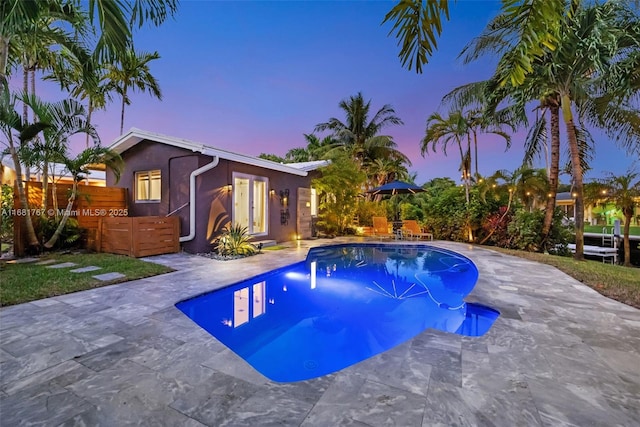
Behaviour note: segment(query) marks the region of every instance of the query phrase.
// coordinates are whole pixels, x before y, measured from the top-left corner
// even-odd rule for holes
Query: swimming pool
[[[280,382],[300,381],[332,373],[394,347],[417,335],[428,328],[474,336],[483,335],[500,313],[491,308],[467,303],[462,299],[473,289],[478,278],[478,270],[471,260],[455,252],[426,245],[350,244],[314,248],[309,251],[306,260],[179,303],[175,306],[268,378]]]

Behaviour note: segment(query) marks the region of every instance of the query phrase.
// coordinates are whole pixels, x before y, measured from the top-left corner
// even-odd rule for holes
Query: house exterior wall
[[[269,191],[268,202],[268,222],[266,235],[257,236],[255,240],[275,240],[279,242],[296,239],[297,231],[297,201],[298,187],[310,187],[311,176],[299,176],[224,159],[220,159],[217,166],[196,178],[196,234],[193,240],[182,243],[182,248],[189,253],[208,252],[212,250],[211,243],[231,220],[232,212],[233,192],[228,190],[228,185],[233,184],[233,172],[268,178]],[[166,215],[170,213],[180,218],[181,235],[189,235],[189,205],[184,206],[189,200],[189,178],[192,171],[211,162],[212,157],[164,144],[147,141],[142,141],[121,154],[126,166],[118,183],[110,171],[107,174],[107,186],[128,188],[129,216]],[[161,202],[135,202],[135,172],[154,170],[161,170]],[[286,224],[281,224],[281,211],[288,208],[281,204],[279,195],[285,188],[289,190],[288,210],[289,216]]]

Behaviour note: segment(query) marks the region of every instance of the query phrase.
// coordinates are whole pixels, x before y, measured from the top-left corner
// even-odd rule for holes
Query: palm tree
[[[48,0],[44,1],[30,0],[3,0],[0,4],[0,79],[5,78],[9,56],[9,49],[15,36],[22,32],[40,18],[48,14],[63,14],[81,5],[86,5],[85,14],[92,27],[97,19],[98,36],[95,52],[97,58],[101,61],[113,62],[131,47],[132,29],[136,27],[141,27],[148,22],[158,26],[177,12],[179,0],[134,0],[130,2],[124,2],[120,0],[90,0],[86,3],[72,2],[60,0]]]
[[[606,201],[614,203],[622,212],[625,219],[623,235],[624,255],[624,266],[631,267],[629,234],[631,221],[635,212],[635,208],[638,204],[637,201],[640,197],[640,174],[632,169],[627,171],[624,175],[617,176],[609,172],[606,178],[601,181],[606,189],[602,197]]]
[[[23,175],[19,150],[40,133],[44,129],[46,129],[49,125],[43,122],[25,123],[15,109],[15,105],[17,101],[17,97],[9,91],[8,85],[6,81],[0,83],[3,87],[0,91],[0,127],[6,139],[8,151],[13,161],[17,177],[16,182],[19,200],[21,209],[25,212],[25,222],[28,244],[33,249],[38,249],[39,243],[31,219],[29,206],[22,177]],[[16,144],[16,139],[19,141],[19,145]]]
[[[57,81],[63,89],[68,90],[73,97],[86,101],[87,107],[87,123],[92,124],[93,111],[106,108],[106,105],[112,101],[111,93],[115,90],[113,83],[108,80],[106,76],[106,68],[104,64],[99,63],[95,54],[89,55],[88,58],[89,65],[78,62],[75,56],[69,54],[63,49],[55,62],[51,73],[43,78],[47,80]],[[90,135],[86,134],[85,148],[89,148]]]
[[[303,135],[307,143],[306,147],[300,147],[289,150],[285,155],[285,160],[289,162],[303,162],[319,160],[323,159],[328,151],[335,147],[335,141],[331,136],[327,136],[321,140],[313,133]]]
[[[121,109],[120,134],[123,134],[125,106],[130,104],[129,91],[131,89],[149,93],[160,100],[163,98],[159,84],[155,78],[151,73],[149,67],[149,63],[153,60],[159,59],[160,55],[156,52],[151,53],[143,52],[138,53],[131,49],[129,49],[121,56],[116,64],[108,64],[106,78],[112,82],[116,90],[122,99]]]
[[[347,100],[343,100],[338,104],[345,113],[345,122],[335,118],[330,118],[328,122],[317,124],[315,130],[320,131],[330,130],[333,141],[322,145],[327,148],[324,152],[324,158],[333,157],[344,151],[354,160],[360,169],[366,173],[367,177],[366,187],[372,188],[376,185],[374,174],[371,170],[376,159],[389,159],[393,161],[399,161],[407,165],[411,164],[409,159],[397,149],[397,145],[391,136],[378,134],[385,127],[391,125],[403,125],[402,120],[395,115],[395,110],[388,104],[379,109],[370,120],[369,116],[371,107],[371,100],[365,102],[361,92]]]
[[[632,150],[640,150],[638,139],[640,128],[637,110],[621,108],[612,108],[612,103],[594,103],[596,83],[600,82],[600,86],[621,87],[629,84],[630,74],[619,74],[620,64],[638,55],[639,44],[637,15],[623,3],[614,2],[584,6],[581,1],[574,1],[565,9],[555,50],[547,50],[530,63],[530,68],[536,71],[526,76],[512,94],[520,97],[521,103],[533,99],[547,98],[554,122],[555,108],[561,113],[568,139],[574,188],[576,195],[576,259],[583,259],[584,231],[583,173],[586,161],[588,135],[582,122],[586,118],[592,125],[602,126],[604,116],[609,118],[608,124],[612,123],[614,117],[619,126],[604,128],[607,133],[617,133],[618,141]],[[490,24],[482,35],[473,42],[466,60],[472,60],[484,53],[495,52],[495,48],[503,54],[492,80],[496,89],[511,72],[513,49],[517,48],[521,28],[505,25],[509,20],[499,16]],[[552,154],[559,144],[552,129]],[[628,78],[617,85],[601,82],[619,81],[624,76]],[[552,215],[551,202],[549,200],[547,215]]]
[[[425,131],[425,135],[421,142],[421,153],[423,156],[427,153],[430,145],[434,153],[438,144],[442,145],[443,154],[447,155],[447,146],[454,141],[458,148],[461,160],[460,167],[463,183],[465,187],[465,194],[467,205],[470,200],[469,192],[470,190],[471,168],[471,141],[469,124],[460,110],[449,111],[449,115],[445,117],[438,113],[433,113],[427,120],[427,126]],[[466,140],[466,148],[463,150],[463,140]]]
[[[73,177],[73,184],[65,211],[54,233],[51,237],[44,245],[45,248],[50,249],[55,245],[61,234],[71,213],[73,205],[77,197],[78,189],[78,183],[88,175],[88,166],[92,164],[103,164],[114,172],[114,177],[118,180],[121,172],[123,163],[121,157],[115,152],[98,144],[84,150],[74,158],[64,156],[62,162]]]
[[[340,102],[339,107],[344,111],[346,120],[344,122],[337,118],[330,118],[328,122],[317,124],[314,131],[320,132],[328,130],[332,132],[332,135],[342,147],[346,148],[359,163],[361,167],[366,159],[362,158],[364,153],[365,141],[370,138],[377,136],[384,127],[391,125],[402,125],[403,123],[401,119],[395,115],[395,111],[391,106],[387,104],[380,108],[369,121],[369,116],[371,105],[371,100],[365,102],[360,91],[358,94]],[[392,148],[392,144],[387,143],[387,147]],[[386,137],[391,141],[392,137]]]
[[[31,107],[35,116],[50,126],[42,131],[43,137],[34,143],[33,147],[27,150],[41,164],[43,199],[42,205],[45,210],[48,205],[48,201],[49,163],[62,159],[67,151],[70,137],[79,133],[84,133],[93,139],[97,145],[101,142],[94,127],[89,123],[86,111],[82,105],[73,99],[68,99],[55,103],[44,102],[34,95],[28,95],[24,100]]]
[[[502,84],[510,82],[514,86],[522,84],[526,75],[532,72],[531,63],[534,58],[542,56],[547,49],[553,49],[558,42],[565,4],[564,0],[502,0],[500,20],[504,27],[518,28],[519,35],[506,60],[505,73],[500,80]],[[399,55],[402,65],[421,73],[423,65],[428,63],[429,58],[437,48],[437,37],[442,33],[442,16],[449,20],[449,2],[440,0],[403,0],[393,7],[384,18],[383,24],[389,22],[393,24],[389,34],[394,34],[401,48]],[[498,32],[494,37],[506,39]]]

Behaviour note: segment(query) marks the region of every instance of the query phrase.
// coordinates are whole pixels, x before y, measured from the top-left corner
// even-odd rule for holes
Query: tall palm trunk
[[[549,174],[549,194],[546,202],[545,213],[542,231],[543,241],[547,239],[552,226],[554,213],[556,204],[556,199],[559,177],[560,140],[559,119],[559,106],[555,103],[550,106],[551,150],[551,154]]]
[[[120,135],[124,134],[123,133],[124,120],[125,110],[126,97],[127,89],[126,84],[123,89],[122,99],[121,112],[120,132]]]
[[[74,201],[75,201],[77,192],[78,180],[74,177],[71,194],[68,199],[68,203],[62,218],[56,229],[54,233],[51,237],[44,245],[45,248],[50,249],[54,246],[60,237],[68,219],[71,213]]]
[[[3,35],[0,38],[0,76],[1,80],[6,79],[6,71],[8,63],[9,46],[10,42],[10,37]]]
[[[90,127],[91,123],[92,114],[94,107],[93,108],[93,103],[89,97],[88,106],[87,123]],[[90,137],[88,133],[87,132],[85,142],[86,148],[89,148],[89,141]]]
[[[39,246],[39,242],[35,232],[30,214],[29,207],[23,180],[22,179],[22,169],[12,137],[10,134],[8,139],[9,145],[9,151],[13,161],[17,178],[16,183],[18,192],[18,196],[21,208],[25,213],[24,217],[27,234],[27,240],[30,247],[35,248]]]
[[[467,205],[468,205],[470,201],[469,186],[467,178],[466,167],[466,161],[462,148],[460,140],[458,140],[458,145],[461,158],[461,167],[463,175],[463,182],[465,189],[465,193],[466,201]]]
[[[579,260],[584,260],[584,198],[583,173],[580,156],[580,150],[578,144],[575,126],[571,113],[569,102],[563,102],[563,112],[570,149],[572,169],[572,173],[574,184],[574,189],[577,195],[575,199],[575,227],[576,251],[574,255],[574,259]]]
[[[478,179],[480,175],[479,176],[478,163],[478,152],[477,133],[475,129],[473,130],[474,146],[474,153],[475,173],[476,179]]]

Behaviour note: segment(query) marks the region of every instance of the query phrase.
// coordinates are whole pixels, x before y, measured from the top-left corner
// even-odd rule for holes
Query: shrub
[[[244,227],[239,224],[225,227],[220,235],[215,242],[215,249],[219,256],[247,256],[255,254],[257,250],[256,246],[250,242],[251,237],[248,232],[248,228]]]
[[[60,236],[56,243],[52,249],[65,249],[76,248],[80,246],[86,233],[85,229],[80,227],[76,218],[68,218]],[[36,233],[45,241],[53,235],[59,224],[62,218],[63,217],[40,217],[35,222]]]
[[[9,214],[13,208],[13,189],[10,185],[2,184],[1,189],[1,206],[0,231],[0,241],[7,241],[13,239],[13,216]]]
[[[483,239],[480,243],[484,244],[484,243],[501,247],[510,247],[510,243],[511,237],[508,230],[509,223],[512,221],[513,216],[511,212],[506,212],[506,207],[501,207],[498,211],[491,214],[486,217],[482,225],[482,231],[484,236],[486,236],[486,241]]]
[[[532,212],[521,210],[516,213],[508,227],[508,231],[510,235],[510,248],[530,251],[541,252],[548,251],[561,253],[566,252],[567,242],[571,235],[571,229],[562,224],[563,212],[559,209],[555,209],[552,227],[546,241],[540,232],[544,219],[544,210],[536,210]]]

